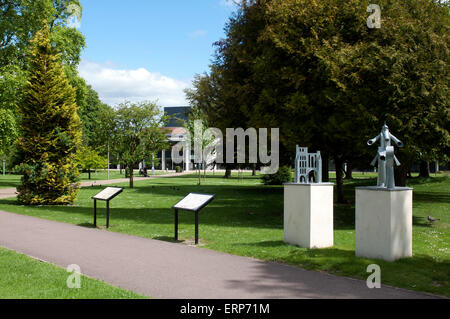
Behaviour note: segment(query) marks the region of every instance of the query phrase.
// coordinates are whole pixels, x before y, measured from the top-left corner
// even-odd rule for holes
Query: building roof
[[[163,128],[164,132],[168,135],[182,135],[186,134],[186,129],[183,127],[165,127],[167,128]]]
[[[171,116],[167,125],[167,127],[180,127],[184,126],[184,121],[188,121],[188,115],[190,111],[190,107],[188,106],[180,106],[176,107],[165,107],[164,110],[165,115],[170,116]]]

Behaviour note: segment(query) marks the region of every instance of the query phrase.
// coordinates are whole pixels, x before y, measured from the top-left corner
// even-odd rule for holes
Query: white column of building
[[[166,154],[165,152],[167,151],[163,150],[162,149],[161,165],[161,167],[163,171],[166,170]]]
[[[190,171],[191,154],[191,151],[189,146],[187,146],[184,148],[185,154],[184,152],[185,164],[185,171]]]

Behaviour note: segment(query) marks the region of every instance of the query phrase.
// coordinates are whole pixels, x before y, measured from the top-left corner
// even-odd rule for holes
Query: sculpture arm
[[[371,139],[367,142],[367,145],[371,146],[372,145],[376,143],[380,138],[380,135],[377,135],[375,138]]]
[[[377,162],[379,155],[377,154],[371,163],[371,166],[375,166]]]
[[[395,143],[398,147],[403,147],[404,145],[402,141],[401,141],[393,135],[390,132],[389,135],[390,133],[390,137]]]

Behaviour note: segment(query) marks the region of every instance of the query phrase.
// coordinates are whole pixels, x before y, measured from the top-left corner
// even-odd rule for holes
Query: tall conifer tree
[[[24,94],[24,100],[18,108],[18,112],[21,118],[21,134],[18,144],[23,160],[21,166],[23,176],[21,184],[18,188],[20,202],[29,205],[57,205],[74,203],[79,189],[76,179],[78,172],[74,159],[75,154],[81,142],[81,122],[77,112],[76,93],[74,88],[69,83],[59,56],[50,42],[50,35],[48,24],[44,22],[42,30],[37,33],[31,43],[29,78]]]

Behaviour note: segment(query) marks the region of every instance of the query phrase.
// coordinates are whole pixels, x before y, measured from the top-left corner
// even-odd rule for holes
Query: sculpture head
[[[387,123],[385,123],[382,128],[382,137],[384,140],[386,144],[386,145],[390,145],[390,140],[391,140],[388,126],[385,124]]]

